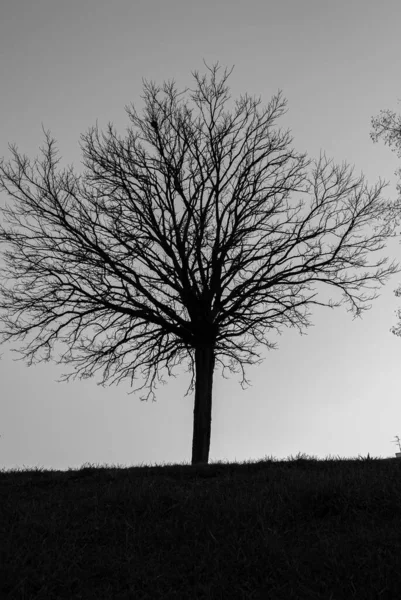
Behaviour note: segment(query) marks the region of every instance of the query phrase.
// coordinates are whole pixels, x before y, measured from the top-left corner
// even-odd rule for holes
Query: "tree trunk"
[[[211,430],[212,402],[212,395],[213,375],[215,360],[214,350],[213,345],[195,348],[195,365],[196,369],[195,382],[194,424],[193,429],[192,460],[192,465],[199,464],[208,464]]]

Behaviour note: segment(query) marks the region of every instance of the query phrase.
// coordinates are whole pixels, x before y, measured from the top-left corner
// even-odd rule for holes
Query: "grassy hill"
[[[308,599],[344,600],[349,598],[391,600],[401,597],[401,459],[311,459],[299,457],[285,461],[265,460],[253,463],[216,463],[202,466],[180,465],[129,467],[89,467],[66,471],[0,471],[0,597],[14,600],[129,599]]]

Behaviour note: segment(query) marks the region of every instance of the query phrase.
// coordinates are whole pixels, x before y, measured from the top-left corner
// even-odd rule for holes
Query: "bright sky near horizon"
[[[72,163],[80,170],[79,136],[97,122],[103,131],[110,120],[122,135],[130,122],[123,107],[132,103],[142,110],[143,78],[160,84],[174,78],[179,89],[194,86],[193,71],[207,72],[203,61],[234,69],[228,81],[233,99],[245,94],[260,96],[264,106],[280,88],[288,101],[288,112],[277,124],[292,131],[294,148],[316,158],[322,150],[336,162],[354,164],[356,176],[363,172],[371,186],[381,178],[390,182],[384,193],[390,199],[397,198],[395,170],[401,166],[401,160],[381,142],[374,145],[370,138],[371,118],[387,107],[401,113],[401,44],[399,33],[401,6],[398,0],[303,0],[249,0],[245,2],[224,0],[135,0],[69,0],[3,0],[0,7],[0,133],[0,157],[10,158],[8,143],[16,143],[20,151],[34,159],[44,141],[42,125],[56,138],[64,167]],[[399,321],[396,312],[401,302],[393,293],[401,283],[401,272],[390,277],[361,319],[353,319],[347,308],[310,307],[312,324],[301,337],[296,329],[283,328],[282,335],[269,337],[279,348],[269,352],[263,345],[256,348],[264,362],[244,369],[252,385],[242,391],[240,373],[223,376],[218,365],[214,379],[210,462],[258,460],[267,456],[284,459],[299,452],[318,457],[394,456],[398,448],[392,441],[401,431],[401,339],[389,331]],[[190,462],[193,430],[193,394],[185,396],[191,376],[184,368],[174,369],[175,379],[162,372],[167,384],[157,388],[157,402],[140,402],[142,392],[128,396],[130,381],[104,388],[96,384],[101,378],[56,383],[67,370],[53,362],[29,367],[9,350],[19,347],[17,342],[0,346],[0,469],[23,468],[69,469],[86,464],[132,465]],[[373,258],[385,256],[401,263],[401,236]],[[318,287],[323,299],[341,299],[340,291]],[[0,206],[14,202],[0,192]]]

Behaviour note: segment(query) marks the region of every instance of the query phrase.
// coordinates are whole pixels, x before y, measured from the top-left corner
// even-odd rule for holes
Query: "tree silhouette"
[[[388,109],[381,110],[378,116],[371,119],[372,128],[371,133],[371,138],[375,144],[382,138],[385,144],[389,146],[393,152],[396,152],[398,157],[401,158],[401,115],[397,115],[394,111]],[[401,336],[401,309],[397,309],[396,313],[399,319],[398,325],[390,328],[390,331],[397,336]],[[400,195],[398,202],[394,203],[394,208],[398,207],[398,215],[401,214],[401,183],[398,183],[396,188]],[[401,296],[401,286],[393,291],[397,297]],[[401,178],[401,168],[394,173]]]
[[[147,380],[130,394],[147,387],[146,401],[154,392],[156,378],[164,383],[158,369],[165,366],[170,377],[172,367],[187,359],[192,376],[186,395],[195,390],[192,464],[208,462],[210,444],[213,372],[217,361],[226,369],[222,358],[230,359],[229,371],[242,370],[241,387],[246,382],[244,365],[262,362],[254,350],[257,343],[276,348],[265,336],[265,330],[280,332],[280,326],[303,328],[309,326],[307,305],[339,306],[341,301],[318,302],[313,285],[321,282],[339,289],[356,317],[369,308],[364,303],[376,297],[357,293],[370,284],[383,284],[399,265],[380,268],[388,259],[366,265],[366,253],[382,249],[394,228],[392,204],[381,199],[382,182],[369,190],[362,177],[355,179],[351,167],[335,165],[324,156],[313,162],[289,147],[293,139],[274,125],[285,111],[286,103],[279,91],[261,112],[258,108],[260,100],[245,95],[235,102],[234,112],[223,111],[230,97],[226,82],[232,70],[217,79],[217,65],[209,69],[210,78],[193,73],[197,85],[190,95],[193,105],[179,97],[174,82],[164,83],[162,90],[153,83],[144,82],[144,112],[141,118],[133,106],[125,108],[133,125],[121,139],[111,124],[101,136],[96,125],[80,138],[85,170],[77,176],[71,167],[61,171],[54,139],[45,131],[46,144],[41,150],[43,159],[32,162],[11,145],[12,161],[0,163],[0,188],[16,201],[16,207],[1,209],[11,228],[0,227],[0,241],[13,247],[4,252],[3,278],[14,280],[12,287],[0,286],[0,307],[3,311],[1,341],[33,339],[19,351],[29,364],[54,358],[56,341],[68,347],[56,362],[71,366],[76,370],[60,379],[91,377],[103,368],[102,385],[130,378],[132,384],[139,367]],[[311,200],[302,217],[302,195]],[[298,205],[289,199],[294,193],[299,199]]]

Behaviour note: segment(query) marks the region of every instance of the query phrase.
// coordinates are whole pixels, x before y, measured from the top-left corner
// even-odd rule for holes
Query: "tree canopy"
[[[371,123],[372,125],[371,138],[376,144],[381,138],[401,159],[401,115],[398,115],[393,111],[386,109],[381,111],[377,117],[372,117]],[[390,331],[396,335],[401,337],[401,308],[396,312],[399,319],[398,325],[391,328]],[[396,204],[395,202],[395,210],[398,210],[398,217],[401,213],[401,181],[395,186],[400,195]],[[401,286],[394,291],[396,296],[401,296]],[[394,173],[401,179],[401,167]]]

